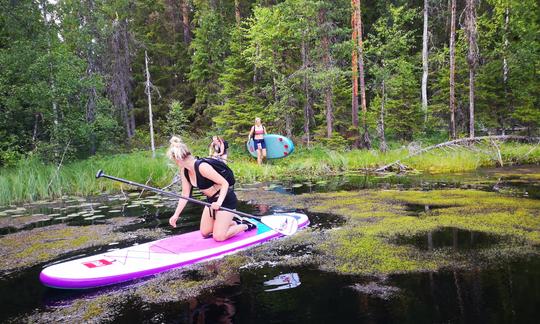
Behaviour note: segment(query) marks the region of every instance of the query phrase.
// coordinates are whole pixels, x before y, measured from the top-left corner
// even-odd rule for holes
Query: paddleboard
[[[49,287],[64,289],[87,289],[115,284],[157,274],[172,269],[182,267],[220,257],[277,238],[285,236],[263,223],[273,226],[290,223],[291,218],[297,221],[298,228],[304,228],[310,223],[306,215],[297,213],[282,213],[262,217],[262,221],[250,220],[257,224],[257,229],[241,233],[223,242],[218,242],[211,238],[203,238],[199,231],[178,235],[147,243],[110,251],[100,254],[55,264],[44,268],[40,274],[40,279],[43,284]]]
[[[294,143],[288,138],[284,136],[276,134],[268,134],[264,136],[264,140],[266,145],[267,155],[267,159],[276,159],[286,157],[294,152]],[[256,158],[257,154],[256,148],[254,146],[254,142],[251,138],[246,144],[247,149],[252,156]]]

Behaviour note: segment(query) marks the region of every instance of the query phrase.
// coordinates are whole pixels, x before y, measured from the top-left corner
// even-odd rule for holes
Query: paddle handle
[[[167,196],[174,198],[187,200],[187,201],[208,207],[212,207],[210,203],[205,202],[189,197],[184,197],[180,195],[173,192],[163,190],[143,184],[135,182],[125,179],[108,175],[103,172],[103,170],[99,170],[96,175],[96,178],[100,178],[102,177],[106,178],[138,187],[142,188]],[[234,210],[224,207],[220,207],[219,209],[249,218],[260,219],[259,217],[245,213],[240,211]]]

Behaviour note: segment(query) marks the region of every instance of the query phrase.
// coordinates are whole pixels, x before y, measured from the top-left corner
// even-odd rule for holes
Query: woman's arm
[[[252,126],[249,133],[248,138],[248,142],[250,140],[254,131],[254,126]]]
[[[225,145],[223,141],[220,141],[220,154],[218,155],[223,156],[225,153]]]
[[[180,215],[187,203],[187,200],[180,198],[179,199],[178,204],[176,209],[173,215],[170,217],[169,222],[172,227],[176,227],[176,223]],[[186,178],[184,173],[184,169],[183,167],[180,171],[182,190],[181,196],[184,197],[189,198],[191,190],[191,184]]]
[[[221,176],[217,171],[215,171],[213,167],[207,163],[201,163],[199,167],[199,172],[200,170],[201,175],[217,184],[221,186],[219,196],[216,202],[212,203],[212,209],[217,210],[220,208],[228,192],[229,184],[226,179]]]

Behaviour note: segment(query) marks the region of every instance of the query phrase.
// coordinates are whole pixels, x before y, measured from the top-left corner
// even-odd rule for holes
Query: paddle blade
[[[297,232],[298,228],[298,221],[295,217],[287,215],[279,215],[275,214],[277,215],[265,216],[261,217],[261,222],[279,233],[286,236],[291,235]]]

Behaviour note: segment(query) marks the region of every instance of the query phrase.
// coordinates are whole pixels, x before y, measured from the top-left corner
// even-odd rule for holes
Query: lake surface
[[[116,305],[110,322],[181,323],[300,323],[373,323],[377,322],[414,323],[534,323],[540,316],[540,257],[533,256],[500,264],[484,265],[464,270],[401,274],[384,277],[349,276],[327,272],[308,266],[274,266],[270,264],[256,264],[243,267],[227,286],[209,291],[187,301],[160,303],[145,303],[133,295]],[[69,226],[90,226],[104,223],[113,218],[129,218],[135,221],[118,229],[127,233],[143,229],[161,229],[167,236],[197,230],[201,208],[194,206],[187,207],[177,229],[171,229],[167,222],[175,207],[175,201],[152,196],[132,193],[128,195],[117,195],[83,198],[70,197],[54,202],[44,202],[22,206],[5,206],[0,209],[2,216],[22,220],[18,223],[0,226],[0,241],[11,234],[63,223]],[[308,181],[295,181],[264,184],[266,189],[288,194],[381,188],[397,188],[401,190],[412,188],[427,190],[441,188],[479,189],[529,199],[540,199],[540,183],[531,174],[540,174],[540,167],[519,167],[521,168],[490,169],[461,174],[376,177],[358,174]],[[144,242],[135,237],[111,245],[97,246],[67,253],[47,262],[14,272],[4,273],[0,276],[0,322],[24,322],[27,315],[49,312],[113,292],[130,290],[128,285],[84,291],[63,291],[42,286],[38,278],[40,270],[49,263],[105,252],[107,250]],[[399,244],[408,244],[424,250],[456,248],[468,252],[499,242],[498,238],[486,234],[447,228],[429,234],[399,238]],[[321,214],[309,214],[312,227],[322,231],[343,225],[344,220],[337,216]],[[239,209],[246,212],[262,215],[271,213],[275,210],[291,210],[288,206],[249,205],[243,202]],[[289,287],[264,284],[281,275],[297,275],[298,283]],[[407,207],[412,215],[429,212],[434,208],[427,205],[412,205]],[[302,249],[278,252],[291,255],[310,253]],[[136,285],[145,285],[144,279]]]

